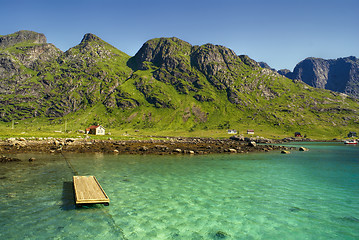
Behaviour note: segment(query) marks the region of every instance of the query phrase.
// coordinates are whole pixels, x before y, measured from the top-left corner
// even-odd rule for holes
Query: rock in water
[[[0,159],[0,163],[14,162],[21,161],[21,160],[17,158],[13,158],[4,156],[1,156]]]
[[[290,151],[284,150],[282,150],[281,153],[284,154],[290,154]]]
[[[288,211],[293,212],[297,212],[301,210],[299,207],[292,207],[288,209],[290,210]]]
[[[215,238],[218,239],[223,239],[229,236],[231,236],[227,233],[222,231],[217,231],[215,235]]]
[[[309,151],[309,149],[304,147],[300,147],[299,150],[300,151]]]

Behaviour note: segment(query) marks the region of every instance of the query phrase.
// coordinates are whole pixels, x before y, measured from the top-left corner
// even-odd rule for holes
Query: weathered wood
[[[74,187],[75,191],[76,204],[86,204],[105,203],[105,204],[110,202],[109,198],[108,197],[94,176],[73,176]]]

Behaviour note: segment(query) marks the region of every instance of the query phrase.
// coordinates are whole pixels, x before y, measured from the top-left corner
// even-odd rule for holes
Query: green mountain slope
[[[42,116],[47,117],[59,117],[103,101],[104,97],[125,80],[130,75],[132,71],[126,64],[130,57],[92,34],[86,34],[80,44],[63,53],[51,44],[42,43],[26,40],[0,50],[0,61],[6,63],[1,65],[5,70],[0,71],[1,81],[1,119],[7,121],[11,119],[18,119]],[[25,31],[21,31],[15,34],[21,35]],[[30,36],[35,35],[31,31]]]
[[[139,91],[147,101],[143,103],[147,108],[144,114],[153,116],[152,112],[167,109],[171,109],[166,121],[160,120],[158,122],[162,127],[192,127],[214,128],[224,126],[236,126],[236,124],[252,126],[263,124],[276,127],[295,128],[299,126],[310,126],[315,127],[319,125],[329,127],[358,124],[358,101],[333,92],[314,89],[301,82],[294,82],[272,71],[260,68],[257,63],[246,56],[238,56],[228,48],[208,44],[201,46],[192,46],[187,43],[176,38],[162,38],[148,41],[131,60],[135,66],[135,72],[126,84],[131,86],[128,96],[135,90]],[[159,110],[153,110],[154,106]],[[157,122],[153,120],[153,125]]]
[[[63,53],[51,44],[37,41],[42,37],[35,34],[34,41],[19,41],[13,44],[0,44],[0,83],[1,121],[37,117],[57,119],[66,118],[79,128],[97,122],[111,128],[121,129],[188,130],[241,128],[258,128],[290,131],[294,130],[317,131],[341,131],[359,127],[359,101],[345,95],[325,90],[312,88],[300,81],[293,81],[280,75],[273,71],[259,67],[258,63],[244,55],[239,56],[226,47],[209,44],[194,46],[177,38],[160,38],[147,41],[132,58],[92,34],[86,34],[80,44]],[[34,51],[36,56],[29,57]]]

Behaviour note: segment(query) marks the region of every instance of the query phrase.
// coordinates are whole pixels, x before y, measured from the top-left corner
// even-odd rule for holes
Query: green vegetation
[[[238,56],[232,51],[224,47],[208,44],[201,46],[193,46],[177,38],[160,38],[147,41],[133,58],[93,35],[87,34],[80,44],[63,53],[51,45],[22,42],[0,51],[11,64],[7,76],[0,75],[0,80],[6,88],[0,95],[1,120],[0,124],[1,136],[6,137],[14,136],[41,137],[49,136],[64,137],[83,136],[76,131],[83,130],[91,124],[102,124],[114,139],[143,138],[149,136],[173,136],[228,137],[227,129],[237,129],[239,133],[246,133],[246,129],[255,129],[255,135],[272,138],[279,138],[291,136],[298,131],[310,138],[321,139],[343,138],[349,131],[358,131],[359,123],[359,104],[357,100],[327,90],[315,89],[300,82],[294,82],[269,70],[260,68],[256,62],[246,56]],[[41,48],[31,59],[27,57],[35,46]],[[12,120],[18,122],[12,130]],[[64,127],[65,121],[67,126],[66,133]]]

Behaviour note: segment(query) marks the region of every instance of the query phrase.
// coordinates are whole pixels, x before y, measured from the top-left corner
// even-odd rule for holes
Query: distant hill
[[[291,79],[296,79],[301,80],[311,86],[318,88],[326,89],[347,94],[356,98],[359,98],[359,59],[355,57],[351,56],[351,57],[340,58],[327,60],[319,58],[307,58],[296,65],[293,72],[282,70],[277,72]]]
[[[223,46],[209,44],[194,46],[177,38],[159,38],[148,40],[132,58],[91,33],[86,34],[78,45],[65,52],[61,51],[52,44],[46,43],[45,35],[29,31],[21,31],[0,37],[0,121],[9,121],[15,119],[36,118],[60,119],[64,117],[70,118],[81,126],[99,122],[108,127],[131,128],[175,129],[191,130],[196,129],[225,129],[237,126],[264,126],[268,128],[293,129],[325,129],[345,127],[359,127],[359,104],[357,100],[335,92],[311,87],[301,81],[293,81],[272,70],[263,68],[255,61],[244,55],[238,55],[233,51]]]

